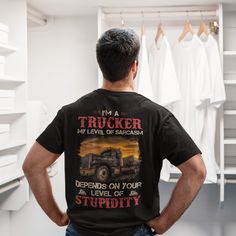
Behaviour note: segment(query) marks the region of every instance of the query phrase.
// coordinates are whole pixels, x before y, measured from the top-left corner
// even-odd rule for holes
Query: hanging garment
[[[176,101],[180,100],[181,96],[177,78],[172,57],[171,49],[168,40],[166,36],[164,35],[161,40],[156,43],[154,39],[149,50],[149,64],[152,84],[153,92],[154,98],[153,96],[153,101],[165,107],[169,110],[172,110],[171,106]],[[169,181],[170,175],[170,164],[168,160],[164,158],[163,162],[163,166],[161,172],[160,179],[165,181]]]
[[[210,79],[208,61],[205,49],[201,41],[197,35],[193,35],[191,41],[177,41],[173,48],[173,57],[175,65],[177,76],[179,83],[182,99],[178,101],[173,104],[173,112],[179,121],[186,130],[190,135],[197,145],[200,145],[200,142],[204,127],[205,117],[206,108],[211,96],[211,83]]]
[[[139,62],[137,79],[134,80],[134,91],[136,91],[142,95],[150,99],[151,100],[153,100],[153,94],[151,82],[151,78],[149,68],[147,51],[146,44],[146,36],[144,33],[141,38],[141,46],[139,56]]]
[[[151,78],[153,91],[154,96],[153,101],[165,107],[171,104],[176,101],[180,100],[181,96],[178,82],[174,65],[171,51],[169,43],[166,36],[163,36],[161,41],[156,44],[154,40],[150,48],[149,58],[149,62]]]
[[[220,58],[218,46],[217,42],[212,35],[209,35],[207,40],[204,44],[206,50],[209,66],[210,74],[212,83],[211,92],[211,98],[210,102],[214,107],[219,108],[226,98],[225,92],[225,88],[222,73],[221,63]]]
[[[220,106],[225,100],[226,96],[225,95],[225,88],[224,86],[222,72],[220,58],[217,42],[212,35],[209,35],[206,41],[203,42],[206,50],[209,65],[209,69],[211,81],[211,94],[210,103],[207,108],[206,115],[206,120],[203,133],[203,136],[201,140],[200,147],[204,156],[206,157],[208,156],[206,165],[208,170],[207,171],[207,175],[205,183],[217,183],[217,172],[219,168],[216,162],[215,155],[215,140],[216,126],[217,110]]]

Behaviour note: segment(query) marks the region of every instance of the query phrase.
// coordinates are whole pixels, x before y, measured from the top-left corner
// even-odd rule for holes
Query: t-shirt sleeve
[[[44,130],[36,139],[36,141],[40,144],[46,149],[51,152],[59,154],[63,153],[64,149],[64,117],[63,106],[57,113],[53,120],[48,125]]]
[[[162,123],[160,126],[158,138],[159,145],[161,158],[169,160],[172,165],[177,166],[181,164],[189,159],[193,156],[197,154],[202,154],[201,150],[198,147],[190,136],[182,126],[174,115],[171,113]]]

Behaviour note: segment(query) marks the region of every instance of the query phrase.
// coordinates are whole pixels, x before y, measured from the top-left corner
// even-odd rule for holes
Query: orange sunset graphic
[[[78,153],[79,156],[83,157],[90,153],[96,154],[98,155],[103,151],[111,147],[115,149],[120,149],[122,153],[122,158],[133,155],[132,156],[136,159],[140,159],[140,153],[138,139],[136,138],[131,137],[127,138],[121,137],[93,137],[95,138],[90,138],[83,141],[80,145],[80,149]]]

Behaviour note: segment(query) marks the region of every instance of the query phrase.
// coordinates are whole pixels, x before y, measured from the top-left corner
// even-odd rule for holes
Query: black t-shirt
[[[56,153],[65,153],[65,177],[67,212],[71,221],[82,236],[132,236],[142,224],[160,214],[158,185],[163,158],[167,158],[172,164],[176,166],[184,162],[193,156],[201,152],[194,142],[170,111],[138,93],[129,91],[115,91],[99,88],[83,96],[73,103],[62,106],[53,120],[38,137],[36,141],[50,151]]]

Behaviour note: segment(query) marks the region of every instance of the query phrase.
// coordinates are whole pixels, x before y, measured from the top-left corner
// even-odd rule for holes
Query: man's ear
[[[131,71],[134,73],[136,73],[138,65],[138,60],[135,60],[133,64],[131,66]]]

